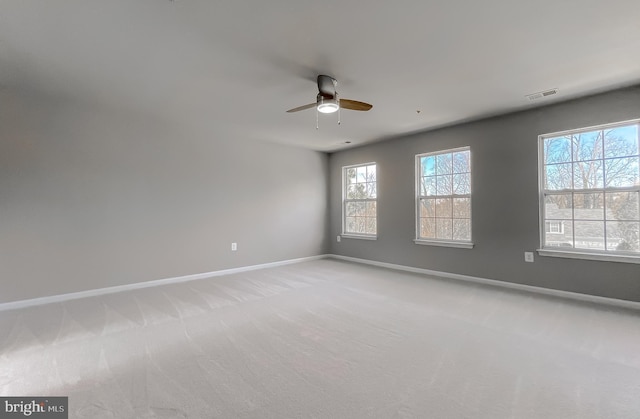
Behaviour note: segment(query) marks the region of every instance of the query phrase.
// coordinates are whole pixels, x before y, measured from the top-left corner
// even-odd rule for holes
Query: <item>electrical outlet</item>
[[[235,243],[231,243],[231,250],[233,251],[237,251],[237,243],[233,242]]]
[[[339,234],[337,237],[337,242],[341,242],[341,237]]]
[[[525,262],[534,262],[534,253],[532,252],[524,252]]]

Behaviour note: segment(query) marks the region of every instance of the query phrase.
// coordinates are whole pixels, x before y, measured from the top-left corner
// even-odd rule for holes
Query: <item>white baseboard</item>
[[[330,258],[420,274],[494,286],[593,303],[615,306],[629,309],[640,310],[640,302],[630,301],[551,289],[465,275],[457,274],[371,260],[332,254],[326,254],[248,266],[149,281],[77,292],[4,303],[0,303],[0,312],[10,310],[71,300],[151,287],[184,282],[280,266],[322,259]]]
[[[328,255],[313,256],[267,263],[202,273],[142,282],[70,293],[56,295],[23,300],[4,303],[0,303],[0,311],[10,310],[71,300],[139,289],[164,285],[180,283],[195,280],[226,275],[292,264],[328,258]]]
[[[341,260],[370,265],[408,272],[440,277],[493,286],[546,295],[592,303],[602,304],[636,310],[640,310],[640,302],[616,299],[572,292],[545,288],[533,286],[471,276],[438,271],[382,262],[339,255],[329,254],[328,257]]]

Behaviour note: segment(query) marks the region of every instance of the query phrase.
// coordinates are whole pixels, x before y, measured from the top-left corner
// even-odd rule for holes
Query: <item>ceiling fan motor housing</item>
[[[319,94],[325,97],[334,97],[336,92],[337,80],[330,76],[324,75],[319,75],[317,78],[317,83]]]

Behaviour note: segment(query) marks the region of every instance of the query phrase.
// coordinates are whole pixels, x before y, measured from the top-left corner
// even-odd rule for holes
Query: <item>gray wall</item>
[[[536,256],[534,263],[524,263],[523,252],[539,248],[539,215],[537,168],[537,135],[565,130],[637,118],[640,114],[640,87],[634,87],[591,97],[396,139],[335,153],[329,159],[331,193],[330,204],[330,253],[446,272],[621,299],[640,301],[640,265],[634,264],[566,259]],[[414,244],[414,158],[416,154],[452,148],[470,145],[472,154],[472,233],[475,246],[472,250],[418,245]],[[335,236],[341,233],[341,166],[372,161],[378,163],[378,240],[372,241],[344,238],[337,244]]]
[[[328,159],[326,154],[271,144],[250,142],[213,135],[199,135],[148,117],[78,104],[62,99],[37,96],[0,90],[0,303],[19,300],[316,255],[326,253],[328,177]],[[230,252],[231,241],[238,242],[238,252]]]

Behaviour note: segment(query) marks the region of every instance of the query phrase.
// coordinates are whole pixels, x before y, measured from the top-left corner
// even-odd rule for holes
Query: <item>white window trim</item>
[[[640,264],[640,257],[634,255],[612,254],[607,254],[595,252],[582,251],[584,249],[578,249],[581,251],[572,250],[553,250],[549,248],[536,249],[539,255],[544,256],[563,258],[578,259],[602,261]]]
[[[456,148],[431,152],[416,154],[414,158],[414,209],[415,213],[414,220],[415,224],[414,228],[415,236],[414,243],[420,245],[427,245],[445,247],[462,248],[471,249],[474,247],[473,238],[473,223],[472,204],[469,210],[469,219],[471,223],[471,239],[467,241],[443,240],[428,238],[419,238],[420,220],[419,222],[420,215],[419,211],[420,199],[420,180],[421,168],[419,162],[421,157],[469,150],[471,153],[471,146],[464,146]],[[457,196],[460,197],[466,197],[470,198],[472,203],[473,183],[471,176],[472,163],[470,160],[470,170],[471,194]],[[456,195],[451,196],[456,198]]]
[[[377,235],[353,234],[355,233],[344,233],[340,236],[343,238],[351,239],[370,240],[377,240]]]
[[[463,248],[467,249],[471,249],[474,247],[474,243],[470,242],[456,241],[450,241],[430,239],[414,239],[414,243],[420,245],[427,245],[443,247]]]
[[[345,173],[347,169],[357,167],[372,165],[376,165],[376,199],[360,199],[361,201],[368,202],[376,202],[376,232],[378,231],[377,214],[378,214],[377,203],[379,194],[377,186],[378,182],[378,168],[376,162],[366,162],[368,163],[363,163],[344,166],[341,168],[342,186],[342,232],[341,236],[345,238],[369,240],[377,240],[377,234],[371,234],[347,232],[345,227],[346,215],[346,180]]]
[[[619,252],[590,251],[587,249],[561,249],[557,247],[544,246],[545,240],[545,210],[544,199],[545,195],[544,184],[544,139],[557,137],[595,130],[603,130],[633,124],[640,124],[640,119],[635,119],[580,128],[550,133],[544,134],[538,136],[538,178],[539,200],[539,231],[540,247],[536,252],[541,256],[589,260],[640,264],[640,255],[630,254],[626,254]],[[607,188],[595,188],[596,192],[601,190],[603,191]],[[616,188],[619,189],[631,189],[629,188]]]

